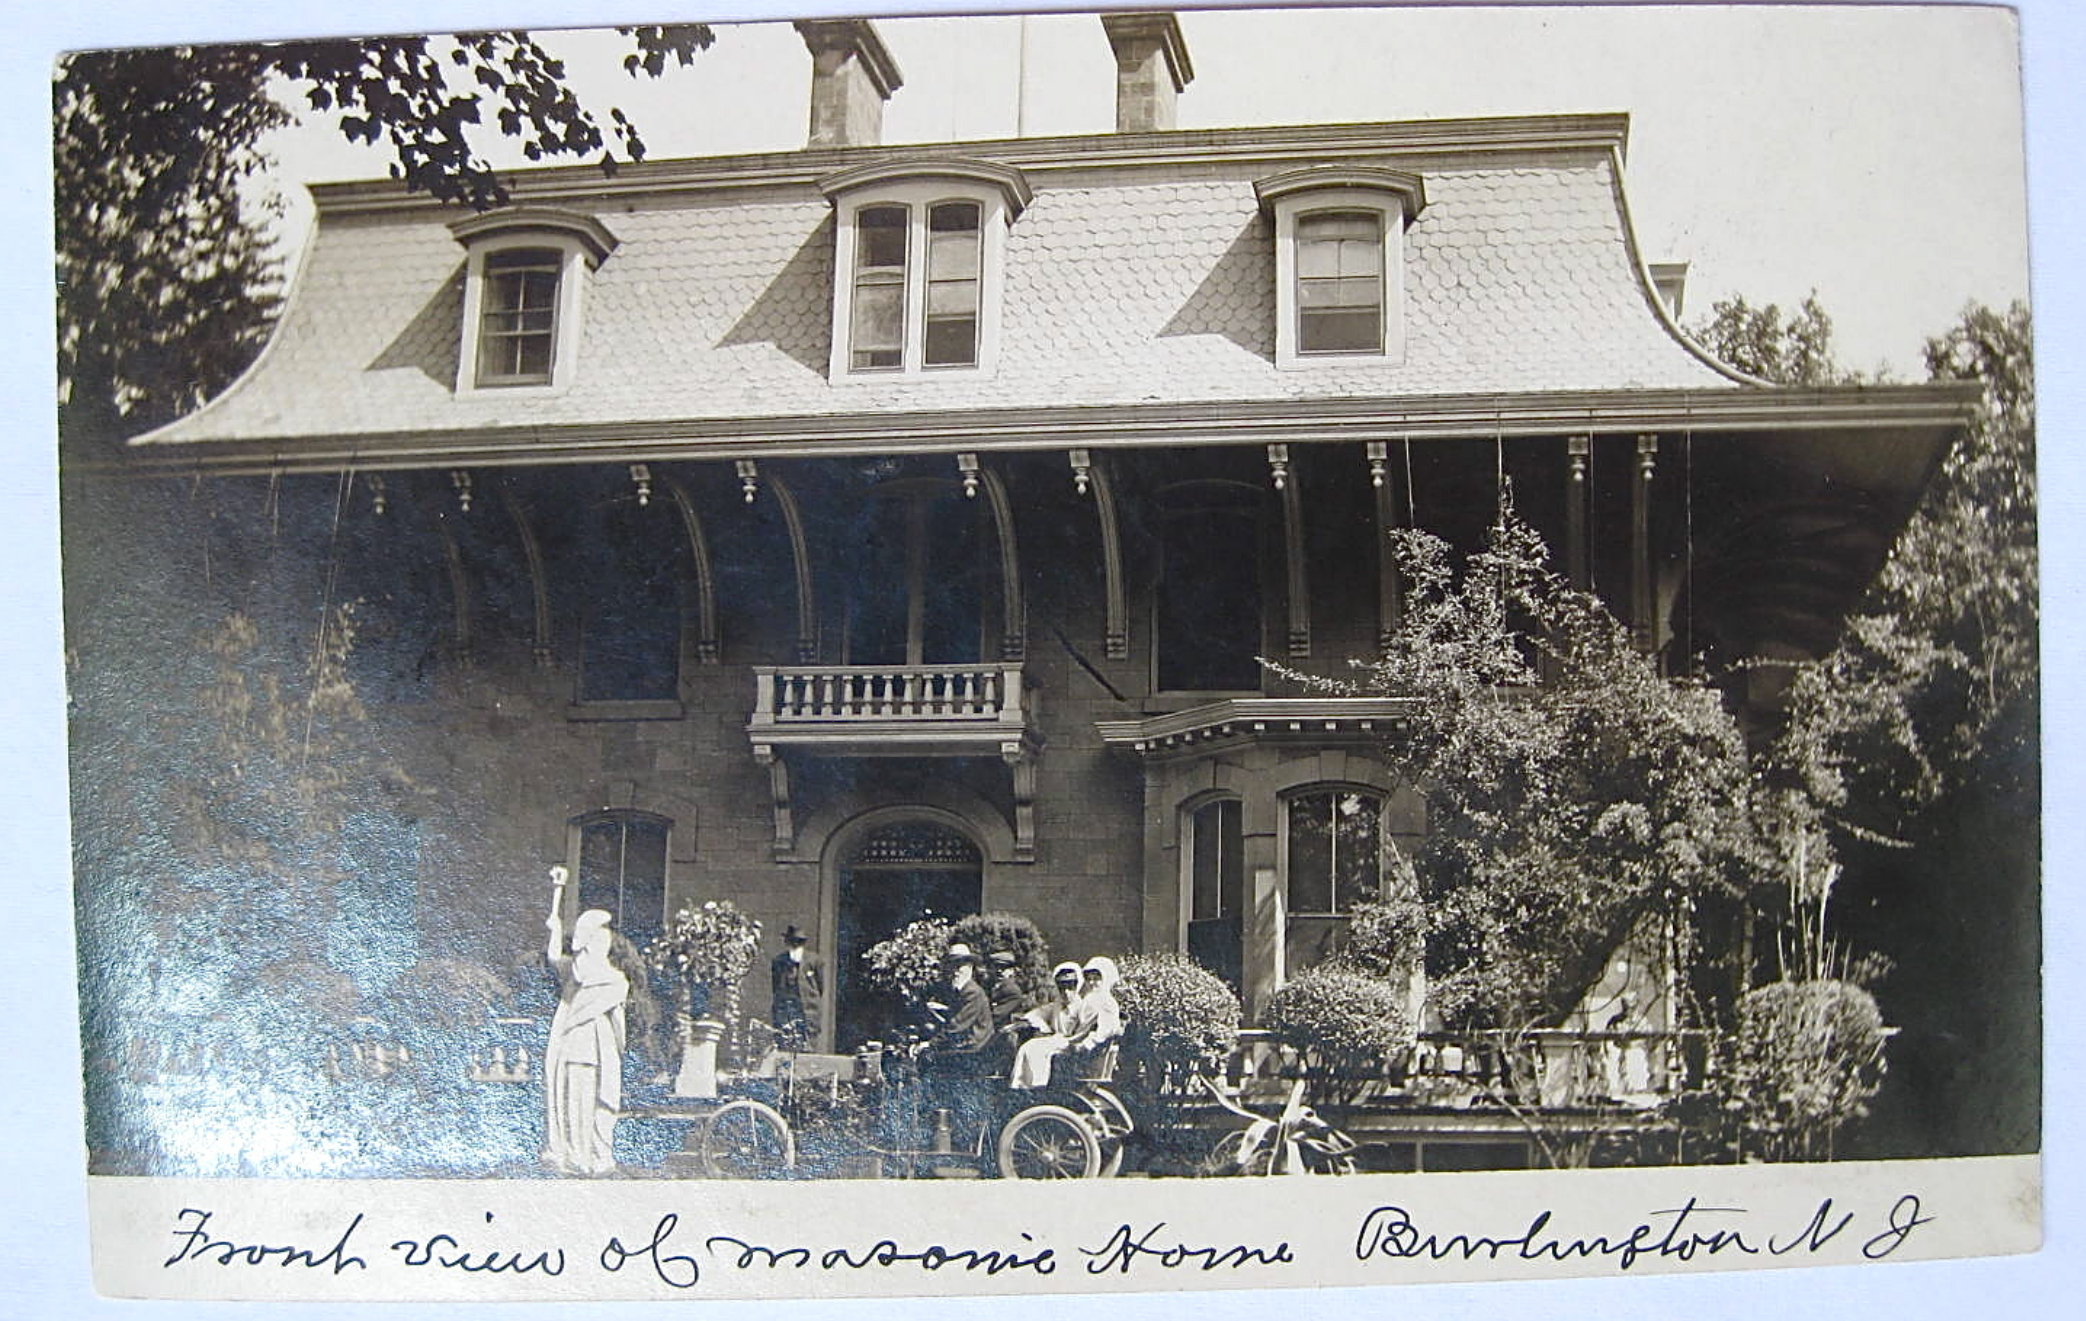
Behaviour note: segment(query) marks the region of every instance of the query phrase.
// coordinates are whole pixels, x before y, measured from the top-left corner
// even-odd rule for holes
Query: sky
[[[1999,306],[2027,295],[2027,228],[2016,26],[2009,11],[1984,8],[1734,8],[1701,6],[1187,12],[1180,19],[1197,76],[1179,101],[1180,128],[1624,110],[1632,117],[1626,191],[1645,259],[1689,261],[1688,320],[1730,294],[1791,307],[1814,289],[1832,317],[1844,365],[1920,380],[1923,338],[1947,328],[1971,299]],[[903,143],[1111,130],[1114,65],[1092,14],[884,20],[878,25],[905,79],[886,110],[885,141]],[[694,67],[651,82],[623,74],[615,35],[560,33],[548,38],[590,104],[621,106],[638,122],[654,157],[788,150],[804,145],[809,61],[798,35],[780,23],[725,26]],[[273,139],[293,251],[309,213],[302,182],[382,175],[386,155],[342,141],[328,114]],[[494,132],[486,149],[497,163],[522,163]]]

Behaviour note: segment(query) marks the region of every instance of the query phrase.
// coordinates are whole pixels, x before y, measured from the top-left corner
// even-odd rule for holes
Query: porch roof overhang
[[[881,455],[1220,445],[1312,444],[1385,440],[1433,441],[1575,434],[1683,433],[1716,441],[1754,436],[1840,436],[1873,442],[1889,467],[1924,477],[1955,434],[1968,424],[1980,395],[1974,382],[1841,388],[1670,389],[1140,403],[1126,405],[836,413],[807,416],[743,416],[475,429],[341,432],[272,439],[135,445],[119,460],[76,465],[76,470],[155,475],[261,475],[615,463],[797,459]]]
[[[1105,746],[1150,761],[1190,757],[1249,743],[1293,741],[1319,746],[1375,740],[1392,730],[1417,705],[1413,699],[1378,697],[1226,698],[1178,711],[1138,719],[1095,722]]]

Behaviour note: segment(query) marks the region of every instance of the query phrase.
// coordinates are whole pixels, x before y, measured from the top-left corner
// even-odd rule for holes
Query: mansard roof
[[[1717,365],[1678,331],[1651,285],[1632,234],[1621,179],[1627,117],[1599,115],[1028,139],[908,148],[833,149],[635,165],[608,180],[589,166],[530,171],[512,179],[513,204],[593,218],[618,244],[587,280],[580,358],[568,384],[554,392],[457,391],[466,254],[452,230],[459,214],[381,183],[317,186],[318,221],[281,323],[257,364],[217,401],[135,443],[166,458],[177,445],[294,457],[305,444],[337,452],[405,445],[428,460],[455,449],[675,437],[846,431],[850,421],[955,419],[990,445],[992,417],[1019,417],[1031,429],[1092,411],[1193,414],[1342,412],[1365,400],[1375,416],[1511,413],[1535,400],[1602,400],[1750,395],[1759,384]],[[819,182],[852,167],[954,156],[1018,169],[1034,198],[1007,233],[999,360],[991,374],[829,381],[835,219]],[[1312,165],[1396,171],[1422,179],[1427,203],[1406,234],[1404,358],[1283,372],[1275,365],[1275,253],[1255,182]]]

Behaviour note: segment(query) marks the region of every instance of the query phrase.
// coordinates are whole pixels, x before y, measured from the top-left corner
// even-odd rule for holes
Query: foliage
[[[1739,727],[1707,685],[1665,677],[1600,601],[1551,572],[1541,538],[1506,507],[1485,543],[1458,570],[1444,542],[1418,530],[1393,533],[1392,548],[1406,592],[1398,629],[1359,681],[1315,680],[1317,689],[1404,698],[1397,735],[1381,745],[1389,765],[1427,794],[1430,830],[1412,860],[1428,914],[1427,965],[1434,1008],[1452,1026],[1522,1027],[1559,1019],[1598,972],[1608,951],[1642,913],[1700,894],[1732,892],[1766,861],[1754,817],[1746,751]]]
[[[676,978],[692,990],[713,992],[737,986],[756,963],[760,950],[761,923],[728,901],[711,900],[696,907],[680,907],[664,931],[649,944],[645,953],[649,963]]]
[[[1857,378],[1837,365],[1832,342],[1832,323],[1813,290],[1791,314],[1772,302],[1755,307],[1740,295],[1714,303],[1710,316],[1689,329],[1691,334],[1721,360],[1753,376],[1783,385],[1814,386],[1852,383]]]
[[[2034,757],[2028,749],[1989,747],[1994,729],[2032,727],[2034,721],[2009,718],[2034,701],[2039,672],[2033,366],[2028,310],[2018,302],[2004,314],[1972,305],[1952,330],[1927,342],[1927,361],[1936,381],[1976,380],[1984,392],[1968,434],[1952,449],[1883,567],[1876,585],[1829,655],[1799,671],[1789,689],[1787,719],[1772,760],[1779,779],[1821,803],[1836,827],[1859,837],[1888,840],[1914,824],[1922,808],[1973,779],[1991,779],[1996,764],[2008,775],[2032,773]]]
[[[1125,956],[1120,963],[1121,979],[1114,991],[1125,1021],[1125,1052],[1162,1071],[1182,1069],[1205,1073],[1220,1068],[1236,1044],[1242,1012],[1238,997],[1223,980],[1182,954],[1168,952]]]
[[[912,1006],[922,1005],[943,982],[942,960],[952,940],[952,927],[945,919],[929,918],[912,922],[887,939],[871,946],[862,956],[870,985],[878,990],[896,993]]]
[[[481,209],[504,202],[506,191],[475,140],[487,122],[518,142],[529,161],[598,155],[604,169],[645,154],[638,128],[618,109],[609,109],[607,130],[564,82],[565,67],[526,31],[84,52],[62,61],[54,92],[59,369],[63,434],[108,442],[168,420],[223,389],[258,349],[278,304],[277,265],[242,206],[242,191],[270,163],[260,144],[265,135],[294,121],[285,93],[312,115],[332,115],[346,139],[388,146],[391,174],[411,190]],[[625,70],[657,77],[673,62],[685,66],[713,40],[706,25],[623,28],[632,43]]]
[[[970,915],[956,921],[950,933],[950,943],[966,944],[982,961],[999,951],[1011,952],[1017,957],[1016,969],[1024,989],[1030,995],[1038,994],[1049,980],[1050,954],[1047,942],[1033,921],[1021,915],[996,912]]]
[[[1885,1032],[1875,998],[1857,986],[1837,980],[1779,981],[1749,991],[1740,1001],[1738,1030],[1725,1080],[1743,1113],[1747,1132],[1772,1160],[1830,1158],[1832,1137],[1846,1123],[1865,1114],[1884,1073]]]
[[[1416,1028],[1406,1012],[1406,991],[1403,985],[1334,964],[1324,964],[1302,973],[1271,995],[1261,1014],[1261,1025],[1289,1044],[1318,1058],[1336,1072],[1378,1074],[1392,1057],[1412,1045]]]
[[[1349,913],[1348,942],[1336,957],[1339,962],[1359,972],[1394,981],[1408,978],[1422,964],[1431,920],[1424,904],[1413,898],[1389,898],[1364,901],[1354,905]],[[1409,871],[1412,865],[1397,850],[1390,851],[1394,862]],[[1393,885],[1393,893],[1408,895],[1417,893],[1416,881],[1412,886]]]

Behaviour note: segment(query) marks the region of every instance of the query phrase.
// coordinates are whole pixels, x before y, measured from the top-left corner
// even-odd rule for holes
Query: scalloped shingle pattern
[[[829,208],[814,191],[776,188],[602,203],[594,209],[621,244],[587,282],[579,369],[561,392],[456,392],[464,253],[436,215],[330,215],[321,224],[290,308],[261,364],[220,401],[159,435],[162,440],[293,439],[297,436],[885,411],[1733,386],[1680,343],[1657,318],[1631,264],[1612,167],[1603,153],[1441,163],[1424,169],[1430,203],[1406,236],[1406,352],[1402,362],[1359,362],[1283,372],[1273,365],[1275,301],[1272,239],[1251,188],[1264,167],[1199,165],[1037,173],[1035,200],[1008,233],[999,366],[995,372],[829,382],[833,227]]]

